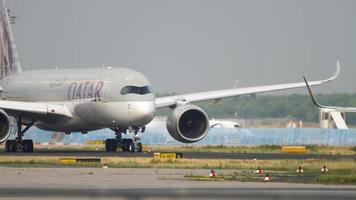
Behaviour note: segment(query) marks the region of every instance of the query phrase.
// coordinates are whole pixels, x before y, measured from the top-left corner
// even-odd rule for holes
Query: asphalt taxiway
[[[257,159],[261,160],[268,159],[268,160],[275,159],[326,159],[330,160],[351,159],[356,159],[356,155],[335,155],[313,154],[296,154],[274,153],[231,153],[209,152],[183,152],[183,158],[206,159]],[[129,152],[116,152],[94,151],[79,151],[56,150],[34,150],[36,151],[31,153],[27,153],[19,152],[11,153],[0,151],[0,156],[44,156],[67,157],[153,157],[153,152],[137,152],[133,153]]]
[[[209,188],[147,188],[125,189],[27,189],[27,188],[19,190],[13,189],[0,189],[1,197],[14,199],[12,198],[26,197],[26,199],[53,198],[57,199],[80,198],[104,199],[108,198],[119,199],[187,199],[266,199],[301,199],[305,200],[310,199],[316,200],[320,199],[324,200],[347,199],[355,199],[356,191],[352,189],[336,189],[332,188],[328,189],[319,188],[309,189],[263,188],[217,188],[211,187]]]
[[[304,199],[321,199],[326,200],[331,199],[355,199],[356,195],[356,186],[300,184],[276,183],[265,183],[261,182],[253,183],[233,181],[200,181],[184,180],[184,175],[192,172],[192,170],[184,169],[123,169],[81,168],[16,168],[2,167],[0,170],[0,199],[66,199],[70,198],[81,199],[87,199],[91,198],[98,199]],[[207,170],[193,170],[194,174],[206,174]],[[226,171],[218,171],[221,173],[229,173]]]

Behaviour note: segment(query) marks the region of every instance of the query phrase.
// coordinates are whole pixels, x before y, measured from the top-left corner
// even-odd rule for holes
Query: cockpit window
[[[120,93],[123,95],[132,94],[136,94],[143,95],[151,93],[151,88],[148,86],[139,87],[135,86],[126,86],[122,88]]]

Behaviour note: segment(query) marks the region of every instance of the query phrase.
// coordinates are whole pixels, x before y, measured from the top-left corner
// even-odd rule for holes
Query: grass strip
[[[101,163],[78,163],[73,165],[82,166],[99,167],[106,163],[109,167],[120,168],[174,168],[197,169],[239,169],[254,170],[259,166],[265,170],[288,171],[295,171],[299,165],[303,167],[305,171],[320,171],[321,167],[325,165],[331,170],[350,170],[356,172],[356,160],[340,160],[336,161],[332,160],[316,159],[290,160],[286,159],[280,160],[248,160],[226,159],[221,160],[217,159],[169,159],[155,160],[152,158],[145,158],[107,157],[103,157]],[[59,157],[34,156],[24,157],[2,156],[0,158],[0,166],[13,165],[21,166],[22,165],[48,165],[59,166]]]

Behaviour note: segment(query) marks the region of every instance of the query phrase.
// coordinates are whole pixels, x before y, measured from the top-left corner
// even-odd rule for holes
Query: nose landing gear
[[[143,151],[143,147],[141,142],[140,142],[138,138],[133,138],[135,139],[123,139],[121,144],[120,145],[121,149],[125,152],[126,151],[133,152],[137,151],[135,152],[141,152]]]
[[[142,152],[143,150],[143,146],[138,135],[139,131],[143,132],[145,131],[145,127],[136,127],[134,128],[130,127],[127,129],[112,128],[113,131],[115,131],[116,139],[107,139],[105,142],[105,150],[108,152],[114,152],[116,151],[118,147],[122,149],[123,152]],[[134,132],[134,136],[133,139],[122,139],[122,133],[126,133],[128,129],[130,133],[131,132]]]

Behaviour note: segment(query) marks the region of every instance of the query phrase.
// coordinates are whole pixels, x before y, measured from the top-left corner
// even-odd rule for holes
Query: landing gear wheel
[[[133,140],[131,139],[122,139],[122,141],[120,145],[120,146],[123,152],[130,151],[132,150],[130,150],[130,146],[133,142]]]
[[[7,140],[5,144],[5,151],[8,152],[16,152],[17,150],[17,141],[15,140]]]
[[[22,140],[21,144],[22,148],[22,151],[25,152],[33,152],[33,141],[31,140]]]
[[[31,140],[22,140],[23,137],[25,132],[31,128],[34,125],[35,121],[29,122],[31,123],[24,124],[21,116],[17,116],[19,117],[16,117],[17,127],[17,132],[15,140],[7,140],[5,144],[5,151],[8,152],[15,152],[19,149],[20,149],[24,152],[33,152],[33,141]],[[27,126],[23,129],[22,125],[26,125]]]
[[[135,152],[135,144],[132,142],[129,146],[129,151],[131,152]]]
[[[142,142],[141,144],[140,141],[137,145],[137,152],[142,152],[143,150]]]
[[[5,152],[10,152],[10,140],[7,140],[5,143]]]
[[[116,133],[116,138],[118,144],[119,142],[119,145],[122,141],[122,136],[121,132],[117,132],[119,133]]]
[[[117,140],[115,139],[107,139],[105,142],[105,150],[108,152],[115,152],[117,149]]]

